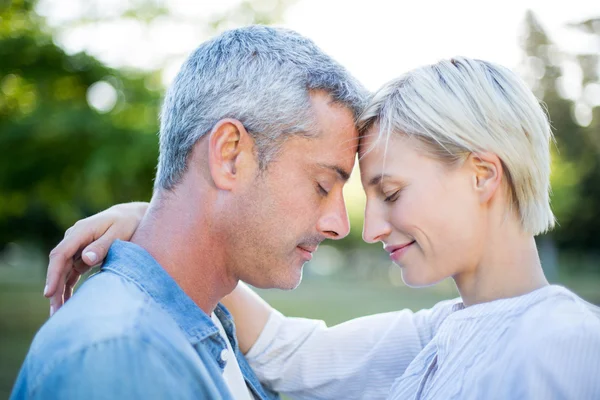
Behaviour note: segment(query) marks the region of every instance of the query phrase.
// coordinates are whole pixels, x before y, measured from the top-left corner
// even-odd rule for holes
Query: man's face
[[[287,140],[276,158],[242,195],[236,205],[236,223],[230,233],[231,241],[230,267],[238,278],[257,287],[270,288],[293,289],[301,282],[303,264],[310,260],[319,243],[326,238],[341,239],[349,233],[349,221],[343,197],[342,189],[354,165],[358,139],[351,111],[337,104],[332,104],[330,96],[320,93],[311,95],[312,106],[316,119],[315,129],[318,135],[312,138],[294,137]]]

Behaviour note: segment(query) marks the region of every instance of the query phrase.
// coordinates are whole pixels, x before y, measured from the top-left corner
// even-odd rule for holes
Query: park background
[[[553,150],[552,205],[559,223],[555,230],[537,240],[548,279],[568,287],[595,304],[600,304],[600,2],[586,1],[425,1],[259,0],[253,1],[143,0],[0,0],[0,398],[7,398],[34,334],[47,318],[48,303],[41,295],[49,251],[61,238],[64,231],[76,221],[120,202],[150,199],[158,148],[158,113],[164,91],[189,52],[206,39],[226,29],[254,23],[272,24],[292,28],[311,38],[343,64],[371,90],[412,68],[458,54],[498,62],[518,71],[549,110],[556,139]],[[457,294],[450,280],[426,289],[409,289],[402,284],[399,268],[392,265],[380,245],[366,245],[361,239],[364,198],[355,172],[345,191],[353,230],[344,241],[324,243],[305,269],[304,283],[294,292],[260,291],[275,307],[290,315],[322,318],[331,325],[364,314],[405,308],[420,309]]]

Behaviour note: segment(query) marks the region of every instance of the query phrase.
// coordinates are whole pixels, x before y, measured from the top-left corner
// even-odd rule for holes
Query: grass
[[[28,284],[18,285],[0,285],[0,398],[7,399],[20,367],[35,333],[48,317],[48,302],[41,294],[43,284],[35,285]]]
[[[285,292],[274,290],[260,290],[259,293],[275,307],[287,315],[322,319],[331,325],[356,317],[378,312],[391,311],[406,308],[416,310],[432,306],[438,301],[456,296],[456,290],[450,282],[444,282],[436,286],[424,289],[412,289],[404,287],[396,287],[387,282],[375,281],[360,282],[331,277],[326,279],[306,279],[299,288],[291,292]],[[20,367],[35,333],[48,317],[48,301],[41,296],[43,283],[33,284],[0,284],[0,398],[8,398]],[[600,277],[587,277],[566,279],[562,283],[593,303],[600,304]]]

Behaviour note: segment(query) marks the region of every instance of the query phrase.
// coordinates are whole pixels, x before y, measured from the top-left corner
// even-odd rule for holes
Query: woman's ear
[[[223,119],[216,123],[209,135],[208,152],[209,167],[212,179],[216,187],[223,190],[232,190],[239,181],[241,176],[246,176],[249,169],[254,169],[256,166],[256,161],[254,155],[254,141],[240,121],[233,119]]]
[[[473,174],[473,188],[479,195],[480,203],[486,203],[490,201],[500,186],[502,181],[503,171],[503,166],[501,161],[497,155],[490,153],[471,153],[468,158]]]

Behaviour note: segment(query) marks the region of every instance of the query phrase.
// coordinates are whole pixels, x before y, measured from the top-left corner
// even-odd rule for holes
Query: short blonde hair
[[[507,68],[488,62],[458,57],[413,70],[385,85],[375,94],[359,119],[358,125],[361,135],[375,125],[379,125],[379,139],[388,137],[393,133],[407,135],[415,138],[426,145],[426,149],[439,159],[449,163],[455,163],[466,158],[469,153],[490,152],[495,154],[502,160],[507,185],[512,198],[512,206],[516,207],[525,231],[535,235],[545,232],[554,226],[555,220],[549,204],[550,179],[550,143],[553,137],[547,114],[526,84],[514,73]]]

